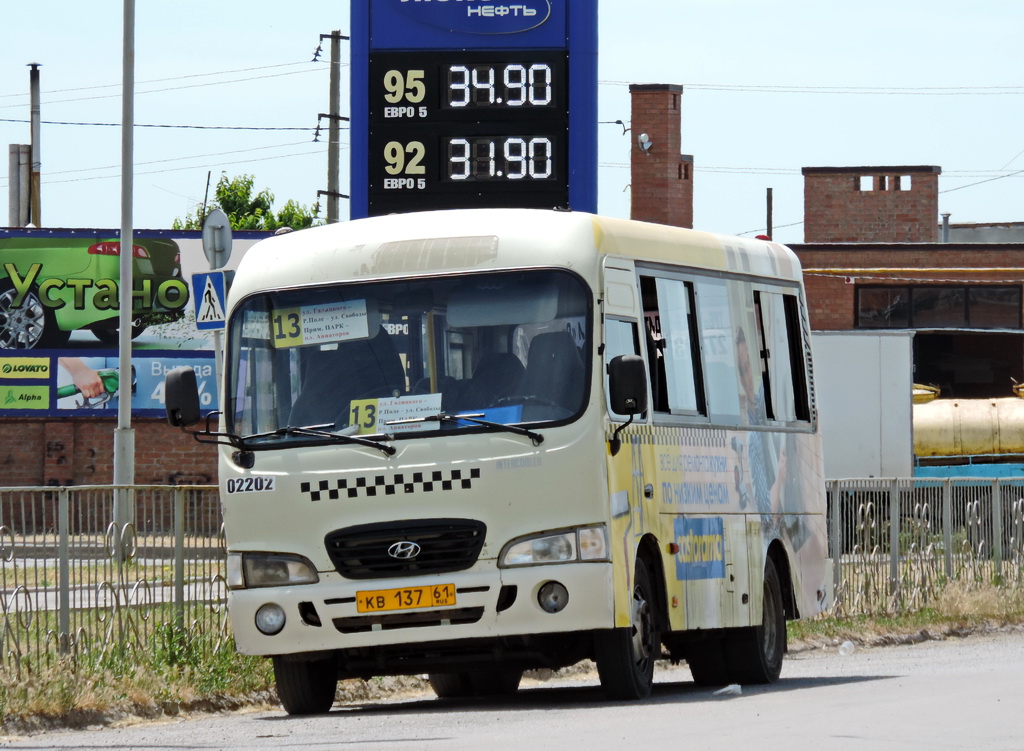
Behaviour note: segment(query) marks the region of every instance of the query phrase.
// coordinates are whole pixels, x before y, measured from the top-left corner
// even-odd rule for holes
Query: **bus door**
[[[646,425],[647,415],[636,415],[631,425],[620,433],[621,447],[614,456],[608,449],[607,460],[611,520],[610,537],[614,566],[616,627],[628,626],[636,547],[639,540],[658,516],[654,507],[654,489],[649,456],[651,435]],[[603,271],[604,282],[603,305],[603,370],[607,387],[607,365],[613,357],[627,354],[642,355],[643,328],[638,313],[640,309],[635,272],[632,261],[606,256]],[[611,419],[607,437],[629,417],[611,412],[607,397],[604,407]]]

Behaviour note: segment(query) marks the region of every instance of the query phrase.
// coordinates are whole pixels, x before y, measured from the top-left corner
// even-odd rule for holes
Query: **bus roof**
[[[464,209],[390,215],[328,225],[271,237],[253,246],[242,260],[232,288],[232,298],[260,290],[337,281],[478,270],[531,267],[570,267],[582,273],[598,267],[602,255],[617,255],[636,260],[796,280],[800,275],[799,262],[789,249],[776,243],[567,211],[520,209]]]

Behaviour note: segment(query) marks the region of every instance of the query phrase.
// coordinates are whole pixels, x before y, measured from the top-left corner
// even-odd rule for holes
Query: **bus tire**
[[[732,682],[743,684],[765,684],[774,682],[779,678],[787,642],[786,625],[781,583],[776,565],[772,559],[768,558],[765,568],[763,587],[762,621],[760,625],[737,630],[727,638],[726,657]]]
[[[686,661],[694,681],[698,686],[720,686],[729,683],[730,673],[726,660],[721,639],[707,639],[693,644],[688,647],[686,655]]]
[[[437,698],[463,698],[472,695],[472,688],[470,684],[468,673],[464,672],[456,673],[432,673],[428,674],[429,683]]]
[[[498,668],[492,671],[477,671],[469,673],[469,681],[475,696],[509,696],[517,692],[523,674],[523,670]]]
[[[334,703],[338,677],[332,660],[297,661],[274,656],[273,663],[277,693],[283,707],[289,715],[300,715],[323,714],[329,712]]]
[[[492,671],[465,671],[454,673],[432,673],[427,676],[432,689],[438,698],[462,698],[474,696],[506,696],[514,694],[518,689],[522,676],[522,670],[498,668]]]
[[[660,638],[654,592],[649,571],[642,561],[638,561],[632,591],[631,623],[629,627],[601,631],[596,634],[595,659],[602,688],[609,698],[617,700],[635,700],[649,697],[652,688],[654,665],[660,651]]]

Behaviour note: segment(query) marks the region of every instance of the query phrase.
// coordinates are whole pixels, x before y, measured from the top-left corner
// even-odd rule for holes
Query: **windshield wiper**
[[[273,431],[246,436],[241,439],[242,443],[261,438],[288,436],[303,436],[326,439],[341,443],[362,445],[378,449],[390,456],[396,454],[396,449],[392,446],[381,441],[393,440],[393,436],[386,434],[360,435],[351,435],[323,430],[334,426],[329,424],[302,427],[296,426],[286,426]]]
[[[489,428],[496,431],[503,431],[526,436],[530,438],[534,446],[540,445],[544,440],[544,436],[537,432],[515,425],[511,425],[479,419],[483,417],[483,413],[453,414],[442,412],[437,414],[419,417],[386,421],[386,425],[394,425],[420,423],[428,422],[453,423],[463,422]]]

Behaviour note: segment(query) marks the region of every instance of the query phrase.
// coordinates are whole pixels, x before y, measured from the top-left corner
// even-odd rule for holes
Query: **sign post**
[[[199,329],[213,329],[216,375],[217,381],[220,385],[223,365],[222,342],[222,333],[225,323],[224,311],[226,307],[226,287],[224,275],[222,271],[219,275],[219,294],[220,312],[219,319],[213,307],[217,301],[215,294],[217,290],[214,274],[193,276],[204,276],[212,281],[208,285],[204,280],[203,289],[193,294],[196,304],[196,322]],[[229,219],[221,209],[213,209],[205,218],[202,231],[203,248],[210,265],[211,272],[224,266],[230,258],[232,242],[232,232]],[[200,314],[206,314],[204,323],[210,325],[200,326]]]

